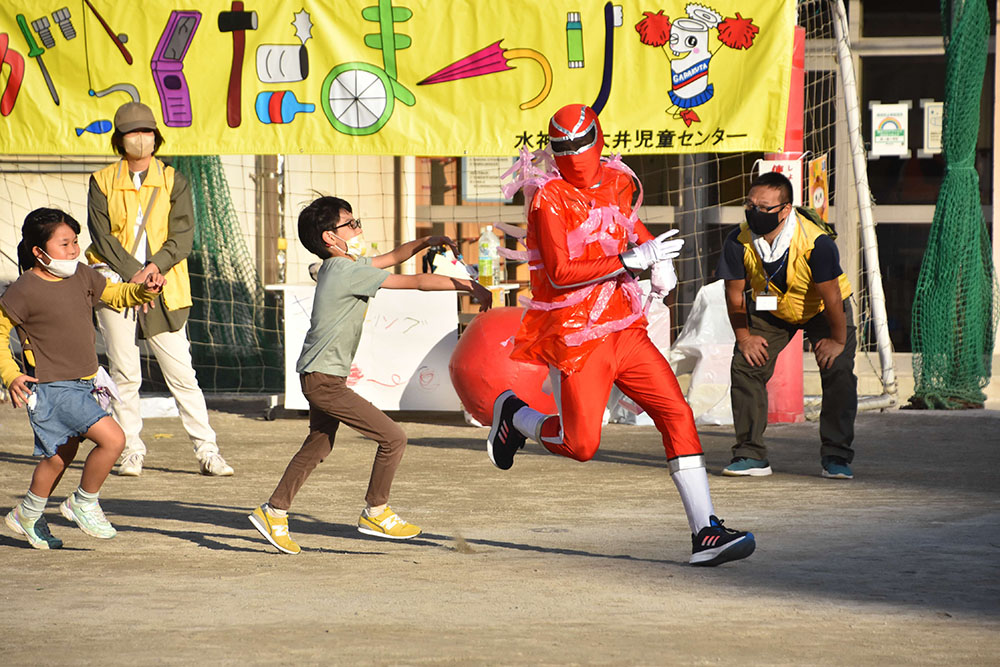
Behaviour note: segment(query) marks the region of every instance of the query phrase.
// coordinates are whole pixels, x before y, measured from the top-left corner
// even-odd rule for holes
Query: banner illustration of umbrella
[[[420,81],[417,85],[429,85],[516,69],[508,64],[509,61],[521,58],[534,60],[541,66],[544,77],[543,87],[537,96],[519,105],[520,110],[527,110],[535,107],[545,100],[551,90],[553,77],[551,65],[546,57],[536,50],[526,48],[506,49],[499,47],[502,39],[449,65]]]

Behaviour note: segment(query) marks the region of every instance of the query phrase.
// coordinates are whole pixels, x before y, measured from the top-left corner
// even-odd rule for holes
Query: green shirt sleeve
[[[194,232],[194,213],[189,184],[185,176],[175,169],[173,188],[170,194],[170,211],[168,219],[168,236],[163,245],[149,260],[157,266],[161,273],[165,273],[188,257],[192,249]]]

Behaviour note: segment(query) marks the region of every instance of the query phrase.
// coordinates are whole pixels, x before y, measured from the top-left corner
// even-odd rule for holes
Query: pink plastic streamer
[[[526,297],[520,297],[518,302],[527,308],[537,310],[550,311],[577,305],[583,301],[598,285],[598,283],[594,283],[569,292],[564,298],[558,301],[550,302],[530,300]]]
[[[621,160],[621,154],[614,154],[605,162],[605,166],[622,172],[630,176],[634,182],[638,184],[639,190],[639,195],[635,205],[632,210],[630,217],[633,223],[639,218],[637,212],[643,203],[643,187],[641,182],[632,170]]]
[[[587,327],[579,331],[569,334],[565,336],[565,341],[568,346],[578,346],[588,341],[603,337],[612,333],[625,329],[641,317],[643,313],[635,313],[619,320],[610,321],[595,327]]]
[[[522,262],[527,262],[540,259],[540,253],[536,250],[530,250],[520,251],[509,249],[501,246],[498,250],[500,255],[505,258],[510,260]]]
[[[522,147],[517,161],[501,177],[501,189],[504,197],[510,198],[520,190],[524,190],[525,204],[525,214],[527,214],[536,191],[549,181],[559,177],[559,173],[555,166],[554,160],[549,152],[543,149],[533,153]],[[509,182],[503,182],[510,177]]]

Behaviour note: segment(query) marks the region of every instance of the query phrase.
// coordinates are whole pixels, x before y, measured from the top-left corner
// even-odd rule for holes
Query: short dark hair
[[[316,199],[300,212],[298,220],[298,232],[301,243],[312,253],[324,260],[332,256],[321,236],[326,231],[334,231],[340,220],[342,211],[353,213],[351,206],[347,201],[333,196],[324,196]]]
[[[123,140],[126,133],[115,130],[111,137],[111,146],[117,154],[123,157],[126,155]],[[157,127],[151,129],[154,135],[154,143],[153,154],[155,155],[165,140]],[[135,131],[142,131],[140,130],[132,130]]]
[[[46,244],[60,224],[65,224],[71,228],[74,233],[78,235],[81,230],[81,226],[73,217],[61,210],[53,208],[40,208],[32,211],[26,216],[22,228],[22,238],[17,247],[17,255],[20,272],[28,271],[36,264],[36,258],[32,251],[34,247],[40,247],[44,252]]]
[[[791,182],[786,176],[778,172],[773,171],[762,174],[754,179],[750,184],[750,188],[759,187],[765,187],[780,190],[783,203],[792,203],[793,199],[793,190]]]

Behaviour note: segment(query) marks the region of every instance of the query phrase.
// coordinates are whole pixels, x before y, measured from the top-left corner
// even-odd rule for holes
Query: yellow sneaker
[[[366,510],[363,510],[358,522],[358,529],[360,533],[391,539],[402,540],[414,538],[422,532],[420,528],[401,519],[390,507],[386,506],[385,510],[376,517],[369,517]]]
[[[261,505],[253,510],[252,514],[248,518],[254,526],[267,540],[281,552],[289,554],[299,554],[300,546],[291,539],[289,534],[287,517],[276,517],[271,515],[266,511],[265,506]]]

